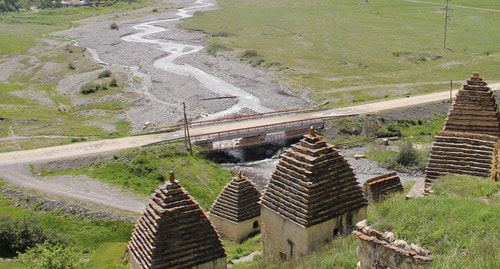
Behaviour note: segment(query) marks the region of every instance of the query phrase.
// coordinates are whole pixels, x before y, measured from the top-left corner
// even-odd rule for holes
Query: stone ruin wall
[[[384,269],[388,268],[395,269],[420,268],[425,267],[432,262],[432,257],[429,250],[427,250],[414,244],[409,244],[402,240],[396,239],[391,232],[380,232],[368,226],[364,220],[356,225],[356,230],[352,232],[357,238],[358,246],[357,251],[359,261],[357,265],[357,269]]]
[[[383,175],[369,179],[363,184],[363,190],[367,199],[371,203],[376,202],[381,200],[387,195],[394,192],[400,192],[404,191],[403,186],[399,177],[395,172]]]

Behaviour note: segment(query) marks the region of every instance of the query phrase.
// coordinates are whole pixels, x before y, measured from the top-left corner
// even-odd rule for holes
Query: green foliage
[[[227,47],[225,45],[218,43],[214,42],[210,42],[206,47],[207,54],[208,53],[212,55],[216,55],[217,53],[218,52],[222,50],[227,50]]]
[[[38,244],[43,243],[55,244],[66,243],[67,239],[63,236],[51,230],[44,228],[37,219],[29,218],[14,218],[7,216],[0,216],[0,257],[13,257],[18,253],[22,253]]]
[[[80,92],[85,95],[91,94],[101,90],[106,90],[108,89],[105,83],[88,82],[90,83],[88,83],[83,84],[80,88]]]
[[[73,247],[67,247],[63,245],[53,245],[45,243],[31,248],[25,253],[20,255],[20,259],[23,263],[32,265],[29,268],[36,269],[74,269],[78,268],[81,263],[80,258],[80,253]]]
[[[261,247],[261,236],[262,235],[258,234],[246,240],[239,244],[233,241],[228,240],[224,240],[223,243],[227,256],[227,260],[229,261],[243,257],[248,255],[255,251],[259,251]]]
[[[50,236],[51,240],[46,243],[58,244],[56,243],[66,243],[67,246],[75,249],[84,259],[89,255],[100,255],[96,250],[104,244],[111,242],[121,242],[122,246],[121,250],[123,251],[123,245],[128,242],[133,227],[133,223],[126,221],[115,221],[89,220],[67,215],[61,215],[54,212],[40,212],[29,209],[18,208],[9,204],[9,202],[0,197],[0,216],[12,219],[17,223],[21,223],[25,219],[33,220],[29,223],[38,223],[37,226]],[[30,268],[32,264],[4,263],[0,262],[0,268]],[[87,268],[106,268],[104,267],[84,267]],[[13,229],[19,229],[17,224]],[[61,240],[54,240],[60,237]],[[111,269],[116,267],[107,267]]]
[[[117,87],[119,86],[116,78],[112,78],[109,84],[110,87]]]
[[[420,171],[424,171],[426,164],[429,151],[425,150],[419,150],[415,149],[412,143],[403,141],[398,147],[397,151],[376,145],[371,146],[367,153],[367,158],[377,162],[386,168],[396,170],[401,172]]]
[[[407,142],[402,144],[399,148],[399,152],[395,160],[396,163],[403,166],[415,166],[419,164],[420,162],[418,153],[411,142]]]
[[[112,73],[110,70],[107,69],[99,73],[98,78],[106,78],[111,77]]]
[[[114,22],[110,24],[110,29],[117,30],[119,29],[118,25]]]

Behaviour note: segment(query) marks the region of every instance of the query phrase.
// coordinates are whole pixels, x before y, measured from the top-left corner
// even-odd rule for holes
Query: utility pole
[[[450,103],[452,103],[453,99],[452,95],[453,85],[453,80],[450,80]]]
[[[183,104],[184,124],[184,128],[185,142],[187,145],[188,151],[189,151],[191,155],[193,155],[192,146],[190,137],[188,121],[186,113],[186,105],[184,101]]]
[[[447,48],[447,34],[448,22],[451,17],[448,12],[449,12],[449,0],[445,0],[445,8],[444,6],[445,14],[444,32],[444,44],[443,49],[446,50]]]

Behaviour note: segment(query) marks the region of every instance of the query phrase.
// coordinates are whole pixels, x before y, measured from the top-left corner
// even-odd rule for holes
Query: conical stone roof
[[[261,196],[260,192],[257,189],[250,181],[239,172],[237,176],[232,179],[219,195],[212,207],[210,214],[234,222],[241,222],[256,217],[260,215],[260,207],[259,203]]]
[[[218,235],[201,208],[187,193],[171,173],[170,180],[155,191],[142,216],[137,223],[128,246],[129,251],[135,261],[143,268],[167,268],[171,269],[188,268],[226,257],[225,253]]]
[[[367,202],[363,195],[362,191],[355,178],[353,171],[347,162],[332,145],[327,144],[312,128],[310,134],[306,135],[299,143],[292,145],[291,149],[283,153],[262,199],[262,205],[284,217],[302,226],[307,227],[327,221],[348,212],[353,212],[367,206]]]
[[[468,79],[467,82],[458,93],[449,114],[444,126],[444,131],[475,133],[489,135],[500,136],[500,115],[495,98],[490,88],[488,87],[486,82],[480,77],[478,73],[474,73],[473,76]]]

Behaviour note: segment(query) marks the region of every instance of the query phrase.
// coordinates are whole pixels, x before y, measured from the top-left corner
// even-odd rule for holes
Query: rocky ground
[[[114,17],[110,16],[99,17],[85,20],[77,27],[62,31],[55,34],[77,41],[78,45],[91,49],[95,61],[108,68],[129,70],[128,79],[130,83],[124,91],[136,94],[128,100],[134,103],[127,114],[135,130],[141,129],[146,122],[161,125],[178,122],[182,116],[182,102],[186,102],[189,117],[196,118],[219,112],[233,106],[237,100],[233,99],[210,100],[206,101],[200,99],[217,97],[222,95],[206,89],[204,81],[199,81],[192,76],[180,75],[157,68],[154,63],[171,54],[161,49],[161,41],[192,46],[203,46],[204,33],[183,30],[177,27],[178,21],[166,21],[153,24],[165,28],[165,30],[144,37],[156,43],[125,42],[122,38],[138,32],[132,27],[145,22],[177,18],[177,7],[192,7],[198,5],[193,1],[165,1],[166,8],[154,12],[133,16]],[[179,65],[187,65],[209,75],[220,79],[260,99],[262,105],[271,109],[282,109],[302,106],[307,103],[306,99],[292,94],[288,87],[264,70],[254,68],[238,60],[220,56],[212,56],[202,50],[195,53],[186,54],[176,59],[175,63]],[[78,77],[69,78],[60,84],[60,89],[64,91],[65,85],[84,82],[86,74],[82,74]],[[117,31],[109,28],[113,21],[118,25]],[[212,5],[207,7],[194,9],[192,11],[210,9],[216,6]],[[254,112],[245,108],[244,112]],[[202,1],[211,4],[215,1]]]

